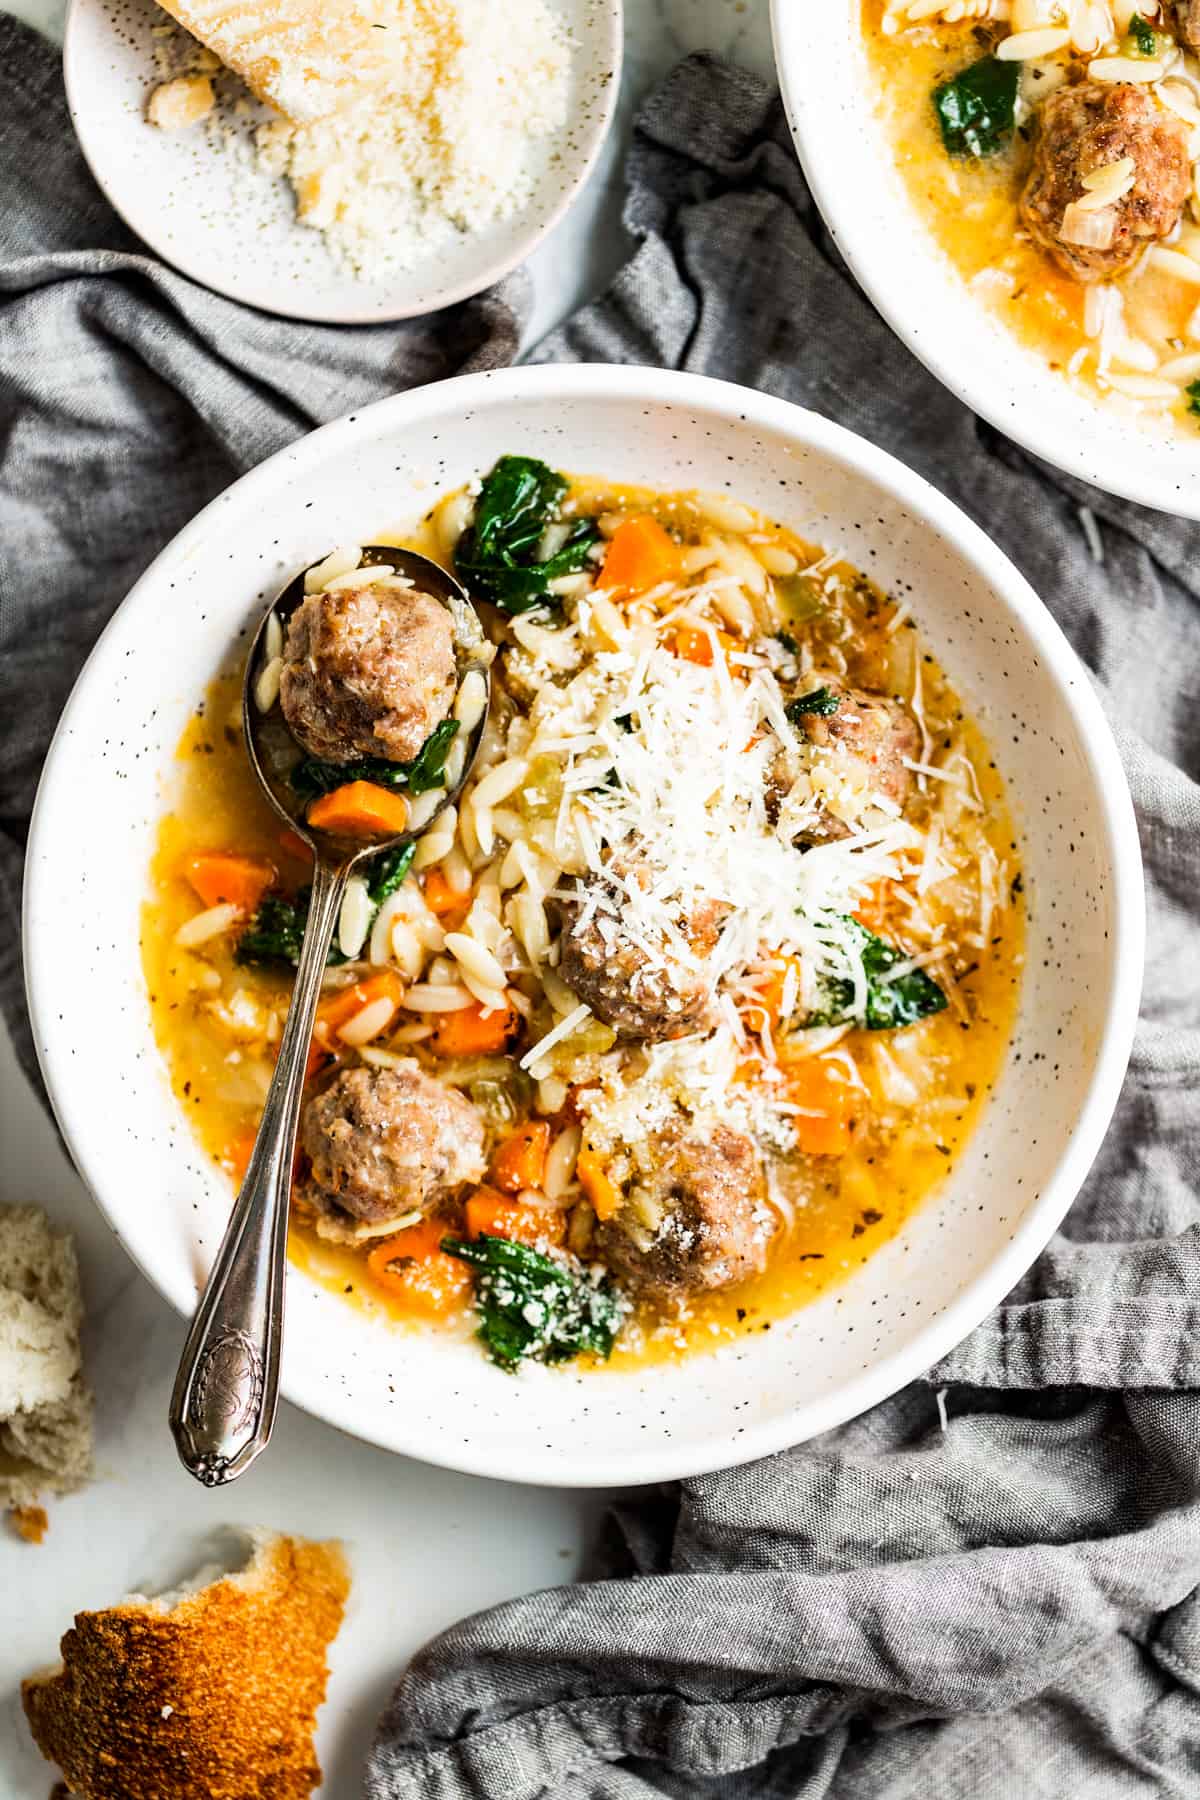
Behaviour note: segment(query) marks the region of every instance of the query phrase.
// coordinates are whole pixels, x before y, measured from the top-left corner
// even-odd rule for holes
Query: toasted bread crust
[[[73,1792],[89,1800],[306,1800],[321,1777],[312,1742],[316,1716],[327,1682],[326,1649],[339,1629],[350,1584],[340,1545],[273,1536],[264,1538],[248,1568],[183,1598],[170,1612],[133,1603],[79,1615],[62,1640],[63,1670],[23,1682],[22,1700],[35,1739],[46,1758],[58,1764]]]

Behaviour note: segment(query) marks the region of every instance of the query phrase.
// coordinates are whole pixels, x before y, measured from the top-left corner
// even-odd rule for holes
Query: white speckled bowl
[[[500,452],[519,449],[575,471],[618,474],[661,487],[727,489],[849,555],[884,585],[910,590],[930,644],[989,733],[1022,831],[1029,905],[1028,969],[1013,1048],[983,1123],[944,1186],[900,1234],[839,1290],[735,1349],[637,1373],[537,1371],[519,1380],[498,1373],[471,1343],[376,1326],[292,1270],[283,1389],[300,1406],[366,1439],[437,1463],[517,1480],[578,1485],[638,1483],[726,1465],[781,1448],[844,1420],[898,1389],[956,1343],[1012,1286],[1056,1228],[1088,1170],[1115,1103],[1134,1029],[1142,969],[1143,915],[1139,852],[1131,804],[1113,743],[1085,673],[1025,580],[965,515],[894,460],[824,419],[732,385],[634,367],[521,368],[446,382],[383,402],[308,437],[235,484],[176,538],[139,582],[103,636],[66,707],[41,783],[29,849],[24,940],[34,1029],[47,1084],[73,1157],[128,1251],[173,1304],[188,1313],[230,1207],[229,1186],[199,1151],[171,1093],[152,1036],[137,944],[145,874],[177,740],[207,681],[287,574],[329,548],[419,514],[434,493],[487,469]]]
[[[913,207],[876,110],[873,83],[861,38],[859,0],[826,7],[799,0],[771,0],[775,49],[787,116],[806,177],[836,244],[859,282],[898,336],[948,388],[993,425],[1046,461],[1113,494],[1191,518],[1200,518],[1200,436],[1171,423],[1149,424],[1125,416],[1078,391],[980,305]]]
[[[144,119],[148,95],[163,77],[156,66],[154,29],[170,22],[153,0],[70,0],[64,39],[64,71],[71,119],[92,173],[115,209],[152,250],[194,280],[235,300],[279,315],[336,324],[383,323],[430,312],[476,295],[526,260],[580,192],[599,155],[615,107],[622,53],[622,0],[548,0],[574,39],[568,124],[532,147],[533,196],[512,218],[484,230],[460,235],[409,270],[360,280],[334,260],[319,233],[296,223],[290,186],[259,169],[247,148],[247,127],[235,120],[239,152],[231,155],[202,126],[174,134],[158,131]]]

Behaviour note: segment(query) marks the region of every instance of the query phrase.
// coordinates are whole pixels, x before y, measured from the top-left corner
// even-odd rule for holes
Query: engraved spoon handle
[[[286,1242],[293,1157],[309,1046],[322,978],[350,867],[335,868],[317,859],[309,912],[294,988],[273,1077],[247,1172],[185,1343],[171,1400],[170,1423],[182,1463],[205,1486],[216,1487],[237,1479],[267,1445],[275,1418],[282,1339]]]

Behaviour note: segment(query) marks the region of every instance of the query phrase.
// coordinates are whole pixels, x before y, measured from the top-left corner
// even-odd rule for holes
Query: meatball
[[[1194,52],[1200,52],[1200,0],[1175,0],[1174,13],[1175,30],[1183,45]]]
[[[838,700],[837,710],[826,716],[816,713],[801,714],[795,722],[797,729],[812,748],[823,753],[808,771],[821,806],[817,823],[807,822],[796,834],[798,842],[827,842],[849,835],[851,826],[838,812],[861,812],[874,803],[903,809],[912,791],[913,776],[904,759],[915,760],[920,750],[920,735],[914,720],[900,703],[883,695],[825,684]],[[772,775],[776,807],[790,789],[797,773],[790,758],[781,756]],[[839,795],[837,812],[828,804]]]
[[[577,899],[562,901],[559,975],[600,1020],[617,1030],[620,1036],[646,1042],[665,1041],[712,1028],[714,995],[705,962],[716,946],[728,909],[713,900],[701,903],[676,923],[698,961],[694,965],[664,944],[661,961],[649,959],[644,948],[623,933],[619,917],[599,906],[582,926],[579,922],[589,896],[599,884],[606,895],[613,891],[599,876],[583,882]]]
[[[615,1218],[595,1228],[596,1253],[635,1290],[668,1298],[726,1287],[761,1271],[776,1224],[766,1202],[762,1166],[751,1139],[721,1123],[701,1130],[674,1122],[649,1135],[624,1185],[625,1203]]]
[[[414,759],[433,728],[449,714],[457,686],[452,621],[444,606],[422,591],[385,580],[372,582],[365,571],[363,583],[309,595],[290,617],[279,689],[283,714],[293,736],[310,755],[338,765],[366,755],[401,762]]]
[[[311,1165],[311,1177],[300,1196],[320,1212],[334,1206],[367,1223],[381,1223],[417,1208],[427,1209],[465,1183],[480,1180],[485,1169],[483,1124],[474,1106],[455,1090],[442,1086],[412,1062],[396,1068],[358,1067],[341,1072],[329,1087],[306,1104],[300,1138]]]
[[[1162,109],[1144,86],[1086,82],[1059,88],[1043,105],[1032,166],[1020,202],[1021,220],[1033,240],[1068,274],[1084,284],[1111,279],[1128,269],[1148,244],[1166,237],[1178,224],[1191,182],[1186,130],[1181,120]],[[1128,157],[1135,164],[1132,187],[1107,207],[1082,215],[1101,233],[1101,241],[1085,244],[1069,241],[1076,233],[1063,219],[1069,205],[1084,198],[1083,176]]]

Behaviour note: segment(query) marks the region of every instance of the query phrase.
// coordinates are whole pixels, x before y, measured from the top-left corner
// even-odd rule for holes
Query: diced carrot
[[[534,1246],[543,1243],[560,1244],[565,1232],[565,1216],[561,1211],[521,1205],[490,1187],[482,1186],[466,1201],[464,1209],[467,1234],[473,1238],[484,1234],[512,1239]]]
[[[1040,280],[1021,289],[1017,305],[1034,313],[1056,356],[1067,361],[1080,340],[1082,325],[1082,306],[1084,290],[1081,284],[1072,279],[1047,271]]]
[[[652,516],[636,515],[623,521],[610,540],[600,577],[600,586],[609,589],[620,589],[631,594],[640,594],[664,582],[678,579],[682,571],[682,549]]]
[[[796,1116],[795,1120],[797,1143],[803,1153],[814,1156],[841,1156],[849,1150],[851,1142],[850,1121],[826,1116]]]
[[[227,1145],[223,1160],[232,1173],[239,1188],[245,1179],[257,1137],[257,1128],[251,1127],[237,1133]],[[293,1156],[293,1180],[296,1179],[304,1154],[301,1146],[297,1143]]]
[[[453,886],[437,864],[424,871],[423,892],[426,903],[435,916],[443,919],[464,918],[472,903],[473,889],[469,887],[461,890]]]
[[[684,626],[675,630],[670,640],[670,647],[674,655],[700,666],[709,667],[713,664],[713,646],[709,633],[696,627]]]
[[[619,1209],[623,1198],[621,1192],[602,1165],[599,1156],[586,1142],[578,1153],[576,1164],[576,1175],[590,1201],[599,1220],[604,1221],[612,1218]]]
[[[457,1309],[469,1296],[472,1275],[466,1263],[440,1250],[441,1242],[448,1232],[445,1224],[436,1220],[424,1220],[379,1243],[367,1257],[369,1277],[392,1299],[409,1311],[429,1317],[441,1317]]]
[[[337,991],[320,1002],[314,1027],[313,1048],[320,1047],[323,1054],[329,1052],[339,1032],[366,1007],[381,999],[391,1001],[394,1011],[403,999],[404,985],[398,973],[391,969],[382,969],[347,988]]]
[[[395,836],[407,830],[409,807],[405,796],[371,782],[358,780],[348,783],[317,799],[308,809],[308,821],[313,827],[349,837],[369,838]]]
[[[268,888],[277,880],[277,869],[265,859],[230,851],[199,852],[184,863],[185,876],[206,905],[233,904],[248,914],[254,912]]]
[[[874,883],[854,910],[853,917],[868,930],[878,934],[885,929],[892,889],[890,883],[881,880]]]
[[[675,656],[701,666],[710,667],[713,663],[713,635],[725,653],[738,647],[740,640],[730,633],[719,629],[714,634],[698,627],[684,625],[676,629],[670,640],[670,648]]]
[[[279,834],[278,841],[281,849],[285,855],[305,864],[311,864],[313,860],[313,853],[310,847],[298,833],[291,829],[287,829]]]
[[[1072,277],[1060,275],[1046,268],[1041,274],[1039,285],[1028,290],[1028,295],[1050,321],[1078,326],[1082,323],[1083,289],[1080,283]]]
[[[445,1056],[462,1056],[493,1053],[503,1050],[520,1025],[519,1015],[511,1008],[486,1012],[476,1001],[471,1006],[454,1011],[432,1015],[434,1028],[430,1043],[433,1051]]]
[[[788,1066],[788,1097],[802,1110],[793,1119],[800,1149],[808,1155],[842,1155],[851,1147],[853,1121],[859,1105],[859,1096],[835,1064],[819,1057],[809,1057]]]
[[[799,980],[799,959],[785,956],[781,959],[783,967],[773,971],[760,989],[761,1001],[751,1001],[744,1007],[744,1016],[750,1029],[759,1033],[768,1027],[773,1033],[779,1025],[785,987],[789,968],[794,966]]]
[[[239,1188],[245,1178],[258,1133],[253,1127],[236,1133],[227,1146],[223,1159],[230,1169]]]
[[[491,1179],[498,1188],[514,1194],[525,1188],[541,1188],[550,1138],[550,1126],[545,1120],[530,1120],[514,1130],[497,1148],[492,1157],[490,1168]]]

